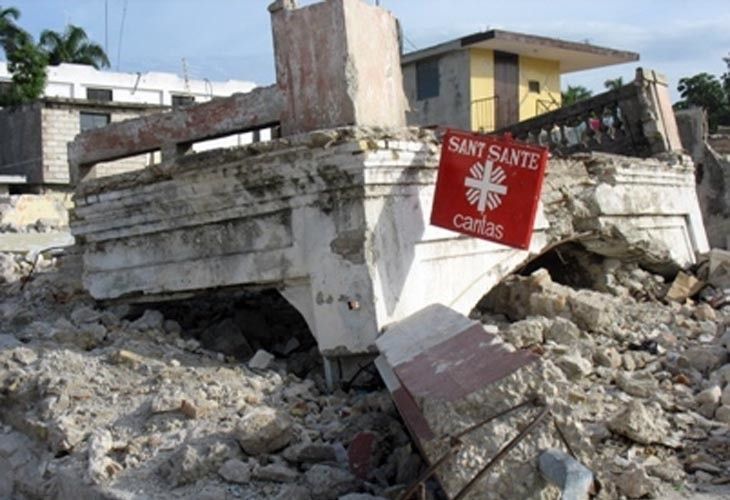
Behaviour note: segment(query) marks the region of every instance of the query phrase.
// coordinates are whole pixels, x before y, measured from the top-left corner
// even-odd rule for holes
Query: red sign
[[[548,155],[547,149],[515,142],[509,138],[500,138],[478,135],[467,132],[449,130],[444,136],[434,202],[431,217],[432,224],[468,235],[523,249],[529,248]]]

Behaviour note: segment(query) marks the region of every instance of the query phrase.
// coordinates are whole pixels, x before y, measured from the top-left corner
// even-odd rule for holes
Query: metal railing
[[[484,133],[494,131],[496,126],[495,121],[496,106],[498,98],[497,96],[487,97],[473,100],[471,104],[471,117],[472,129],[481,133]]]
[[[644,157],[663,152],[681,149],[666,82],[662,76],[652,71],[639,68],[635,81],[621,87],[555,110],[544,113],[530,119],[496,130],[495,134],[510,133],[515,139],[547,147],[555,154],[569,154],[580,151],[598,151]]]
[[[560,103],[554,99],[537,99],[535,103],[536,104],[535,111],[535,116],[536,116],[556,110],[560,108]]]

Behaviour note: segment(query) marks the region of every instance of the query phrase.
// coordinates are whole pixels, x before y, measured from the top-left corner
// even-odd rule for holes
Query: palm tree
[[[47,53],[50,65],[58,65],[64,62],[90,65],[97,69],[110,66],[109,59],[101,46],[89,40],[83,28],[69,24],[63,33],[45,29],[40,35],[40,47]]]
[[[622,77],[618,77],[613,79],[608,79],[604,82],[604,86],[607,90],[612,91],[610,90],[615,90],[623,86],[624,86],[623,78]]]
[[[591,97],[592,91],[583,86],[571,86],[569,85],[566,91],[562,93],[562,105],[563,107],[572,105],[581,100]]]
[[[3,8],[0,5],[0,45],[4,50],[7,56],[26,42],[30,42],[30,37],[26,32],[16,25],[15,21],[20,17],[20,11],[15,7]]]

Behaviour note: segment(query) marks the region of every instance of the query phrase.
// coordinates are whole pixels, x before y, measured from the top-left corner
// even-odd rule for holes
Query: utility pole
[[[107,55],[108,53],[108,4],[108,0],[105,0],[105,37],[104,50]]]

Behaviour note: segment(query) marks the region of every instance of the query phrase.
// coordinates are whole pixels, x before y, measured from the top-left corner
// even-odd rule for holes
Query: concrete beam
[[[279,90],[273,86],[256,89],[249,93],[234,95],[166,113],[152,115],[113,124],[103,128],[83,132],[69,145],[68,154],[73,184],[85,176],[94,164],[158,150],[164,147],[165,151],[185,151],[187,144],[276,125],[279,121],[282,105],[282,99]]]

